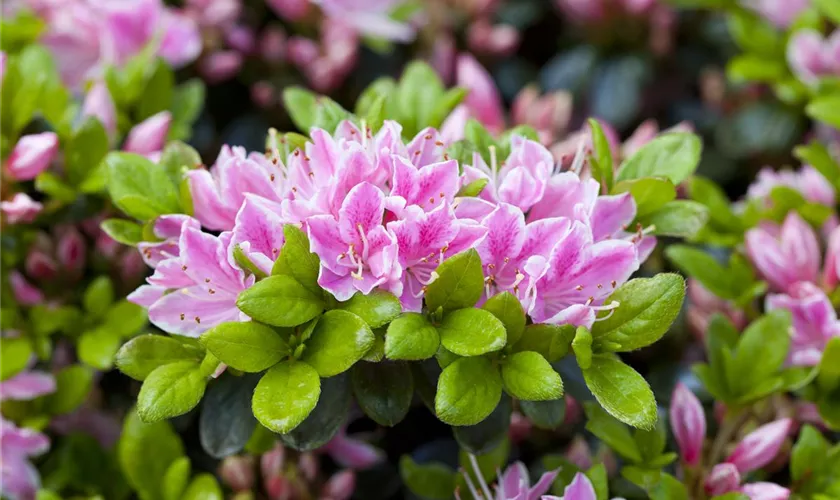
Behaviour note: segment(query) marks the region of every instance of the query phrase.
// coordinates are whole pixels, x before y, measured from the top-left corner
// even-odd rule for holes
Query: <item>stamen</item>
[[[211,287],[208,291],[211,295],[215,294],[217,292],[213,289]]]
[[[200,317],[197,316],[194,318],[196,323],[199,324],[200,324]]]
[[[581,172],[584,165],[586,140],[585,137],[582,137],[579,142],[575,155],[574,159],[569,170],[579,175]]]
[[[473,498],[478,500],[483,497],[479,494],[470,478],[468,473],[462,469],[461,472],[466,482],[468,488]]]
[[[575,288],[575,290],[580,291],[582,291],[584,287],[582,286],[584,285],[577,285]]]
[[[516,269],[516,278],[513,284],[513,288],[517,289],[519,284],[524,280],[526,276],[525,275],[521,273],[519,269]]]
[[[180,319],[182,322],[185,318],[185,313],[180,313]]]
[[[362,255],[363,259],[367,261],[369,250],[369,246],[363,226],[359,223],[357,223],[357,229],[360,235],[363,244]]]
[[[487,499],[492,499],[492,495],[479,467],[476,459],[474,455],[470,453],[469,458],[474,471],[476,475],[476,478],[480,485]]]

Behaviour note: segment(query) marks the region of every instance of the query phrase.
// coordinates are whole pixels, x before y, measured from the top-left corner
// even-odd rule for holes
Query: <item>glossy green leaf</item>
[[[639,223],[646,227],[653,227],[652,234],[684,238],[692,238],[702,230],[709,218],[709,212],[708,208],[697,202],[686,200],[675,200],[665,204],[653,212],[639,218]]]
[[[526,351],[513,354],[506,359],[501,369],[501,374],[505,390],[512,396],[524,401],[543,401],[559,399],[563,394],[563,384],[560,376],[539,353]]]
[[[305,363],[294,361],[288,361],[274,366],[264,375],[255,388],[252,403],[253,414],[262,425],[277,433],[287,433],[296,427],[311,413],[318,401],[321,389],[320,379],[315,369]]]
[[[284,275],[276,275],[261,280],[239,294],[236,301],[238,308],[253,319],[270,325],[282,327],[291,327],[300,325],[318,316],[324,310],[324,302],[321,296],[314,294],[294,278]]]
[[[375,340],[374,335],[367,323],[359,317],[349,312],[340,310],[333,310],[326,313],[318,319],[311,336],[306,342],[306,348],[301,359],[313,367],[322,378],[330,377],[345,371],[362,358],[373,345]]]
[[[667,203],[676,198],[676,188],[670,180],[663,178],[649,177],[645,178],[623,181],[619,183],[613,188],[612,193],[618,193],[629,192],[635,201],[637,209],[636,216],[641,217],[655,212]]]
[[[690,133],[666,133],[657,137],[637,150],[632,156],[623,162],[618,171],[617,181],[621,181],[649,177],[665,177],[676,185],[690,176],[698,166],[702,148],[702,144],[698,136]]]
[[[584,378],[587,386],[604,409],[619,420],[629,425],[639,428],[648,429],[652,428],[657,419],[657,411],[654,396],[648,384],[640,374],[622,362],[613,355],[603,354],[593,355],[591,367],[583,371]]]
[[[307,236],[302,230],[291,224],[286,224],[283,229],[285,241],[278,258],[272,270],[273,275],[283,274],[291,276],[314,295],[318,296],[323,293],[317,282],[320,266],[320,258],[315,254],[310,252],[310,244]]]
[[[247,372],[260,372],[273,366],[291,354],[288,342],[270,327],[252,321],[250,322],[235,322],[223,323],[205,332],[200,338],[203,345],[221,361],[235,369]]]
[[[452,311],[446,315],[438,328],[442,345],[448,350],[460,356],[475,356],[499,350],[505,346],[506,338],[506,333],[504,324],[492,314],[486,310],[469,308]]]
[[[338,308],[352,313],[360,317],[367,322],[371,328],[378,328],[386,325],[398,316],[401,312],[401,304],[398,298],[389,292],[377,289],[366,295],[360,292],[358,292],[347,301],[339,303]]]
[[[569,352],[573,340],[575,336],[575,327],[571,325],[533,324],[526,327],[519,342],[514,345],[514,350],[518,352],[525,351],[532,351],[537,352],[542,355],[545,359],[552,363],[560,360]]]
[[[142,232],[142,228],[139,224],[123,219],[106,219],[100,226],[103,231],[114,240],[125,245],[136,246],[137,243],[143,241]]]
[[[160,366],[181,361],[192,361],[196,363],[201,362],[202,354],[200,350],[188,347],[175,338],[162,335],[145,334],[134,338],[123,345],[118,352],[115,359],[116,365],[122,372],[134,379],[142,381],[153,371]]]
[[[204,394],[207,381],[198,368],[196,363],[189,361],[181,361],[161,366],[152,371],[145,379],[138,395],[137,410],[142,421],[151,423],[184,414],[196,406]]]
[[[487,300],[481,308],[488,311],[501,321],[505,328],[506,332],[506,345],[514,345],[521,337],[525,328],[526,320],[525,313],[518,299],[509,292],[503,292],[492,297]]]
[[[593,402],[586,402],[584,406],[587,418],[586,428],[621,456],[633,462],[637,463],[642,461],[642,456],[637,443],[633,437],[629,429],[615,418],[611,416],[602,408]]]
[[[121,469],[128,482],[141,500],[157,500],[163,498],[162,486],[164,477],[172,464],[184,454],[182,442],[169,423],[164,421],[149,424],[142,421],[133,410],[126,417],[118,445],[118,456]]]
[[[478,301],[484,290],[484,278],[479,255],[474,248],[446,259],[437,269],[438,278],[427,286],[425,297],[426,305],[430,311],[436,311],[439,307],[446,311],[471,307]]]
[[[404,313],[389,324],[385,339],[385,355],[388,359],[397,360],[420,360],[429,358],[435,355],[440,344],[440,338],[436,328],[432,324],[424,315],[417,313]]]
[[[385,362],[373,363],[361,362],[354,366],[351,373],[351,381],[356,402],[365,414],[380,425],[392,427],[403,420],[408,412],[413,396],[413,382],[411,372],[407,364],[403,362]]]
[[[460,358],[445,368],[438,381],[437,393],[435,399],[435,412],[440,420],[451,425],[473,425],[485,419],[496,407],[502,394],[502,383],[498,370],[489,360],[482,357]]]

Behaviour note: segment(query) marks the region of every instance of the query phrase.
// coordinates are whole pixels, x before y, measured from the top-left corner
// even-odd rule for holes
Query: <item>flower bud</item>
[[[354,469],[364,469],[369,468],[382,461],[383,457],[382,452],[377,448],[363,441],[348,437],[343,429],[319,450],[328,453],[333,460],[343,467]]]
[[[714,466],[705,479],[704,487],[707,494],[714,496],[720,495],[737,490],[741,480],[740,475],[736,466],[730,463],[722,463]]]
[[[521,38],[519,31],[515,27],[505,24],[492,25],[487,19],[479,19],[471,24],[468,28],[467,33],[467,40],[468,46],[473,52],[498,56],[506,56],[512,54],[518,46]]]
[[[163,111],[148,118],[136,126],[130,131],[123,147],[124,151],[145,155],[149,155],[160,152],[164,147],[171,123],[172,117],[168,111]]]
[[[683,383],[678,383],[672,395],[669,414],[671,426],[680,451],[682,460],[688,465],[695,465],[700,461],[706,430],[706,421],[702,406],[696,396]]]
[[[571,483],[566,488],[562,500],[597,500],[596,494],[593,486],[590,480],[583,473],[577,472]]]
[[[111,95],[106,84],[102,81],[97,81],[88,92],[85,98],[82,109],[82,116],[86,117],[91,116],[97,118],[102,124],[109,136],[116,132],[117,122],[116,109]]]
[[[231,456],[224,459],[220,467],[219,474],[225,484],[230,487],[233,491],[243,491],[250,490],[254,487],[255,476],[254,472],[255,460],[253,456]]]
[[[308,14],[310,1],[308,0],[267,0],[266,2],[271,9],[282,19],[293,22],[302,20]]]
[[[81,234],[73,227],[69,227],[59,236],[56,249],[56,255],[59,265],[71,274],[77,274],[81,272],[85,263],[87,246],[85,241]]]
[[[17,271],[12,271],[9,275],[9,280],[15,300],[21,305],[28,306],[40,304],[44,300],[44,296],[38,288],[28,282],[22,274]]]
[[[355,473],[351,470],[347,470],[336,473],[332,476],[323,487],[320,498],[324,500],[345,500],[351,497],[355,489],[356,484],[355,477]]]
[[[320,468],[318,459],[312,452],[305,452],[300,455],[298,459],[298,468],[302,477],[309,482],[314,481],[318,474]]]
[[[792,423],[791,419],[785,418],[762,426],[746,436],[736,447],[726,460],[726,462],[734,465],[740,473],[744,474],[761,468],[770,462],[776,455],[784,442]]]
[[[500,132],[505,126],[504,112],[502,108],[501,96],[492,78],[485,68],[472,56],[468,54],[463,54],[458,57],[456,69],[457,85],[467,88],[469,92],[464,101],[473,116],[492,132]]]
[[[231,78],[240,70],[242,63],[242,55],[238,52],[231,50],[226,51],[221,51],[213,53],[202,59],[199,66],[200,71],[204,78],[210,83],[219,83]]]
[[[282,445],[276,444],[272,450],[263,454],[260,459],[260,465],[261,473],[264,478],[268,478],[281,475],[285,456],[285,450]]]
[[[26,193],[16,193],[10,201],[6,201],[0,202],[0,210],[6,217],[6,221],[10,224],[28,223],[34,220],[43,208],[42,204],[33,200]]]
[[[278,26],[271,26],[264,29],[259,42],[259,51],[264,61],[273,64],[278,64],[284,62],[286,55],[286,35],[283,29]]]
[[[796,212],[790,212],[781,227],[768,222],[762,224],[748,231],[745,237],[746,252],[752,262],[764,279],[768,281],[772,289],[779,291],[786,291],[795,283],[801,281],[816,282],[820,266],[820,249],[815,232]]]
[[[776,484],[767,482],[746,483],[741,489],[741,492],[746,495],[752,500],[787,500],[790,496],[790,490]]]
[[[49,280],[54,278],[57,274],[58,270],[58,266],[54,259],[42,251],[38,250],[31,250],[27,256],[25,262],[25,269],[28,276],[37,280]]]
[[[253,29],[246,26],[238,25],[230,28],[225,34],[225,39],[227,43],[231,48],[244,54],[250,54],[256,48],[256,37]]]
[[[59,143],[58,136],[52,132],[44,132],[37,134],[25,135],[19,139],[8,159],[7,167],[8,175],[15,180],[32,180],[39,174],[47,169],[58,151]]]

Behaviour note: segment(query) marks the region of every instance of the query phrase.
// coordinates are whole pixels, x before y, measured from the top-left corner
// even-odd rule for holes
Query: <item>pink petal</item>
[[[790,496],[790,490],[776,484],[767,482],[756,482],[754,483],[747,483],[741,488],[741,492],[746,495],[752,500],[787,500]]]
[[[130,131],[123,147],[124,151],[145,155],[156,153],[162,151],[172,120],[172,115],[167,111],[163,111],[148,118],[136,126]]]
[[[21,273],[17,271],[13,271],[9,273],[9,282],[16,301],[21,305],[30,306],[40,304],[44,299],[43,293],[36,287],[29,283]]]
[[[492,269],[499,268],[508,261],[519,256],[525,239],[525,228],[524,215],[521,210],[512,205],[502,203],[489,215],[484,219],[483,224],[488,228],[488,232],[484,239],[477,245],[477,250],[482,259],[482,263],[487,267],[489,274],[493,274]],[[494,268],[489,267],[492,264]]]
[[[583,474],[579,472],[574,477],[573,481],[566,488],[564,492],[563,500],[597,500],[594,488],[589,479]]]
[[[33,200],[26,193],[16,193],[10,201],[6,201],[0,202],[0,211],[5,214],[7,223],[12,224],[27,223],[32,222],[43,209],[43,205]]]
[[[763,425],[745,437],[725,461],[734,465],[740,473],[744,474],[761,468],[769,463],[775,457],[782,445],[792,424],[792,420],[786,418]]]
[[[43,395],[54,392],[56,388],[55,380],[51,374],[33,371],[22,372],[11,378],[0,383],[0,401],[9,399],[14,400],[31,400]]]
[[[207,290],[202,287],[196,286],[189,288],[184,288],[165,295],[149,308],[149,319],[152,323],[166,332],[193,337],[197,337],[207,330],[221,323],[241,320],[242,315],[236,306],[236,296],[225,293],[218,293],[214,295],[208,295]]]
[[[32,180],[49,167],[59,148],[59,140],[57,135],[51,131],[41,133],[22,136],[15,145],[7,160],[6,170],[10,178],[14,180]]]
[[[283,228],[285,222],[280,216],[280,207],[274,203],[261,197],[250,194],[246,194],[244,203],[237,215],[232,237],[232,245],[239,245],[243,250],[247,247],[246,256],[266,274],[270,274],[274,263],[284,242]]]
[[[683,460],[686,464],[695,465],[700,461],[706,429],[705,415],[701,404],[694,394],[682,383],[678,383],[673,393],[669,413],[671,426]]]
[[[713,496],[722,495],[731,492],[736,491],[740,483],[741,478],[737,467],[729,463],[722,463],[714,466],[705,479],[704,486],[706,493]]]
[[[343,202],[339,211],[339,231],[343,241],[355,243],[357,249],[363,247],[360,231],[366,234],[374,228],[382,224],[384,212],[384,195],[381,190],[372,184],[364,182],[352,188]]]

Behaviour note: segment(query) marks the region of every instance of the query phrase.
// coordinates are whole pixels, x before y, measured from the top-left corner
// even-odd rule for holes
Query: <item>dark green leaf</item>
[[[440,463],[416,464],[409,455],[403,455],[400,460],[399,468],[402,480],[413,493],[432,500],[447,500],[452,498],[456,485],[456,473]]]
[[[566,406],[566,400],[562,397],[554,400],[542,401],[520,401],[520,409],[526,417],[530,420],[532,424],[541,429],[550,430],[554,430],[562,424],[565,418]]]
[[[512,410],[512,405],[509,397],[503,395],[498,404],[488,417],[476,424],[467,426],[457,426],[452,428],[453,434],[461,449],[475,455],[484,455],[497,450],[506,440],[510,426]]]
[[[407,364],[403,362],[388,362],[372,363],[362,362],[355,365],[351,373],[352,386],[357,402],[364,413],[380,425],[393,426],[403,420],[409,409],[413,395],[413,384],[411,372]]]
[[[253,392],[259,379],[253,375],[237,377],[224,373],[219,379],[209,385],[203,400],[199,424],[199,437],[203,449],[214,458],[223,458],[241,451],[253,433],[257,423],[251,411],[250,404]]]
[[[624,458],[637,463],[642,461],[642,455],[635,440],[626,426],[608,414],[599,406],[593,402],[585,402],[584,407],[587,418],[586,429],[593,433],[597,437]]]
[[[300,451],[309,451],[321,447],[334,437],[346,420],[350,404],[352,400],[347,374],[342,374],[321,381],[321,395],[315,408],[303,422],[290,432],[280,436],[284,444]]]

